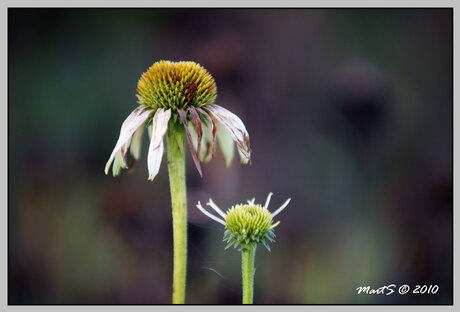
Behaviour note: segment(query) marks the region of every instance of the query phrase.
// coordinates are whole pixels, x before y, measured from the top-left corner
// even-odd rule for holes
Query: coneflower
[[[187,137],[188,145],[195,165],[200,175],[202,175],[200,160],[207,161],[213,157],[217,137],[228,166],[233,157],[235,141],[243,164],[249,163],[251,155],[248,132],[240,118],[223,107],[214,104],[217,96],[217,88],[213,77],[201,66],[194,62],[180,62],[160,61],[153,64],[140,78],[137,88],[137,96],[139,105],[123,122],[118,140],[105,168],[105,173],[108,174],[110,167],[114,176],[120,175],[121,169],[128,168],[128,153],[131,157],[130,168],[139,159],[143,132],[146,126],[150,137],[147,160],[148,170],[148,180],[153,180],[159,171],[164,149],[163,139],[166,135],[166,143],[172,205],[174,253],[173,293],[173,303],[185,303],[187,228],[186,192],[185,175],[185,137]]]

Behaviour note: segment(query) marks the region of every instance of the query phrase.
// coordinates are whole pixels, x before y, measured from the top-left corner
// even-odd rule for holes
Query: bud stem
[[[254,273],[255,274],[254,266],[255,260],[255,255],[257,244],[253,243],[243,248],[242,253],[242,277],[243,299],[243,304],[253,304]]]
[[[185,171],[185,132],[183,128],[173,126],[171,121],[166,135],[167,151],[168,167],[172,207],[173,231],[173,244],[174,254],[173,277],[173,295],[172,300],[173,304],[185,304],[186,275],[187,253],[187,205],[186,194]]]

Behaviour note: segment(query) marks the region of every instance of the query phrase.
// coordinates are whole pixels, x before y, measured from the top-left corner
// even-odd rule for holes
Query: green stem
[[[243,298],[243,304],[252,304],[253,302],[254,275],[255,273],[254,265],[255,261],[255,255],[257,244],[251,244],[242,250],[242,276]]]
[[[186,194],[185,171],[185,142],[184,129],[182,128],[171,126],[168,130],[166,138],[167,148],[168,169],[169,173],[172,208],[173,230],[173,243],[174,255],[173,278],[173,295],[172,300],[173,304],[185,304],[185,298],[186,276],[187,252],[187,207]]]

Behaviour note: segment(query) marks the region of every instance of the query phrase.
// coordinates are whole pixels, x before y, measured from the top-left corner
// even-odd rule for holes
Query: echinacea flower
[[[266,240],[273,242],[275,235],[273,230],[280,222],[273,223],[273,218],[281,212],[289,203],[291,199],[287,199],[276,211],[272,213],[268,210],[268,206],[273,193],[269,193],[264,206],[255,203],[255,198],[247,201],[247,204],[238,204],[230,208],[227,212],[223,212],[210,198],[207,205],[213,209],[219,216],[213,215],[203,208],[199,201],[196,206],[201,212],[215,221],[220,223],[226,227],[224,235],[224,241],[228,242],[225,250],[233,246],[241,250],[258,243],[262,243],[270,252],[270,248]]]
[[[250,163],[250,151],[249,136],[245,126],[239,117],[221,106],[214,104],[217,94],[216,84],[212,76],[201,66],[194,62],[180,62],[160,61],[153,64],[140,78],[137,88],[137,96],[139,105],[126,119],[122,125],[119,138],[105,168],[107,175],[111,165],[113,176],[118,176],[122,169],[128,168],[127,155],[130,154],[132,161],[130,167],[139,159],[142,135],[146,125],[150,136],[147,162],[149,175],[147,180],[153,180],[159,170],[164,150],[163,138],[171,122],[181,125],[185,128],[189,147],[194,163],[200,175],[202,175],[200,161],[206,162],[213,157],[217,137],[228,166],[233,156],[233,141],[235,141],[241,158],[242,163]]]

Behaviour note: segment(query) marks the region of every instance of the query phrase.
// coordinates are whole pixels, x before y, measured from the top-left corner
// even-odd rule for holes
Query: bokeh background
[[[223,208],[255,196],[261,203],[272,190],[272,210],[291,196],[293,201],[282,214],[271,254],[259,247],[256,262],[255,304],[337,304],[362,303],[405,304],[452,303],[453,276],[452,79],[452,35],[453,17],[450,9],[18,9],[8,9],[9,102],[9,210],[8,296],[10,304],[161,304],[170,303],[172,275],[172,230],[168,179],[165,160],[155,182],[147,182],[146,147],[135,170],[116,178],[104,175],[103,168],[117,140],[121,123],[136,106],[135,89],[141,73],[157,60],[193,60],[203,65],[217,79],[218,103],[239,115],[249,130],[253,151],[253,165],[245,166],[234,160],[230,168],[226,168],[221,154],[203,168],[204,178],[199,177],[188,154],[189,252],[187,303],[236,304],[241,302],[240,255],[235,249],[224,251],[223,228],[196,210],[193,204],[211,197]],[[377,287],[390,284],[439,285],[438,293],[427,295],[357,295],[357,286]]]

